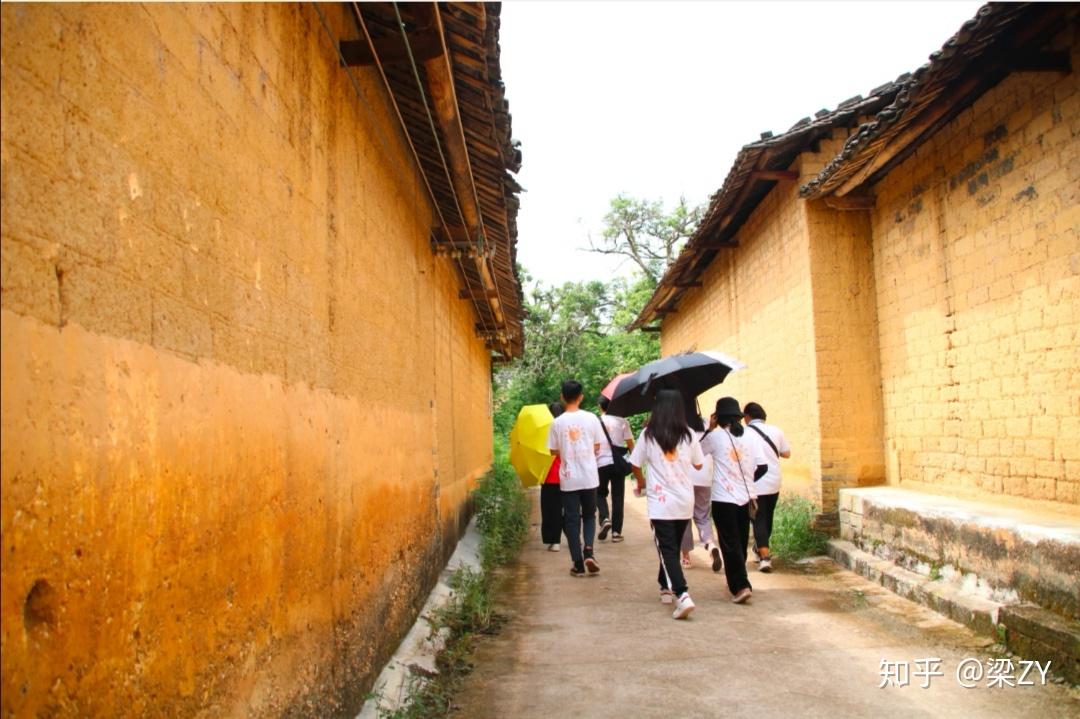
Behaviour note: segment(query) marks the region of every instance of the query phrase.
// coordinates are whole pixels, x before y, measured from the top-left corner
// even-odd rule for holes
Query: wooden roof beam
[[[785,170],[753,170],[750,174],[750,181],[764,180],[777,181],[797,181],[799,178],[799,173],[795,171]]]
[[[408,63],[411,58],[402,38],[397,35],[382,38],[372,39],[370,43],[365,39],[340,41],[339,48],[345,66],[363,66],[376,64],[376,56],[382,64]],[[412,10],[415,27],[408,35],[409,48],[412,52],[412,57],[419,61],[425,61],[436,57],[445,51],[434,20],[433,6],[421,3],[407,6]]]
[[[829,195],[824,198],[825,205],[832,209],[840,211],[866,211],[871,210],[875,207],[876,198],[871,195],[850,194],[841,197]]]

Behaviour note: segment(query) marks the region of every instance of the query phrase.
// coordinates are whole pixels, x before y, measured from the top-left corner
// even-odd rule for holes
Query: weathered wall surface
[[[798,199],[795,183],[787,183],[772,190],[738,233],[739,247],[721,251],[702,277],[703,287],[688,291],[676,312],[663,319],[662,354],[667,355],[691,349],[715,349],[746,362],[748,369],[730,374],[725,382],[700,398],[702,412],[708,417],[717,398],[731,394],[743,404],[755,400],[765,407],[770,421],[783,428],[792,447],[792,458],[783,462],[785,487],[817,499],[821,477],[820,437],[809,255],[804,202]]]
[[[813,302],[813,317],[821,443],[821,511],[836,512],[840,488],[878,484],[885,481],[881,384],[870,219],[865,211],[836,211],[820,201],[805,202]],[[823,153],[805,153],[801,159],[801,175],[807,180],[820,170]],[[830,156],[841,144],[834,140],[827,151]]]
[[[470,483],[490,463],[489,361],[449,266],[430,255],[425,194],[373,72],[361,72],[359,101],[312,5],[4,5],[2,9],[2,532],[2,710],[5,715],[352,715],[380,664],[409,624],[456,537]],[[341,8],[324,8],[335,37],[350,31]]]
[[[1080,502],[1080,128],[1080,77],[1075,73],[1014,73],[958,116],[878,184],[873,224],[888,479],[893,484],[982,497],[1006,496],[1074,505]],[[1080,66],[1075,36],[1071,41],[1073,68]]]

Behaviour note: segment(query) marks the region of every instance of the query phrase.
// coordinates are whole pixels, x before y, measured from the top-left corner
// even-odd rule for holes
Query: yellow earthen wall
[[[873,225],[888,481],[893,484],[979,497],[1040,500],[1069,505],[1080,504],[1080,138],[1080,75],[1073,73],[1014,73],[984,95],[878,183]],[[1072,67],[1080,67],[1075,27],[1055,42],[1072,50]]]
[[[7,716],[354,715],[371,680],[412,619],[457,535],[471,482],[490,465],[489,360],[449,265],[429,252],[430,213],[421,183],[373,70],[359,71],[359,101],[312,5],[9,5],[2,7],[2,603],[2,712]],[[355,31],[340,6],[322,6],[335,38]]]
[[[883,425],[874,279],[869,216],[865,211],[839,211],[829,208],[821,201],[805,202],[813,291],[813,311],[821,444],[821,502],[823,512],[836,512],[840,488],[884,483]]]
[[[783,428],[792,448],[792,457],[781,465],[786,489],[818,500],[821,472],[819,413],[817,398],[809,247],[807,241],[806,214],[794,183],[786,183],[771,191],[738,233],[738,248],[720,250],[712,264],[701,276],[702,288],[688,290],[676,313],[668,315],[662,324],[661,345],[664,356],[692,349],[721,351],[742,360],[749,368],[730,374],[725,382],[699,398],[703,414],[710,415],[718,397],[732,395],[742,404],[757,400],[766,410],[769,421]]]

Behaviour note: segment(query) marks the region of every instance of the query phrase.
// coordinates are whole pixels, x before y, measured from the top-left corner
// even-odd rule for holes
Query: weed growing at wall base
[[[471,657],[475,636],[495,632],[501,620],[493,609],[492,578],[493,570],[515,557],[527,536],[529,509],[528,499],[508,462],[508,445],[506,439],[497,437],[495,443],[495,462],[493,471],[482,479],[474,493],[477,527],[481,535],[481,567],[479,571],[463,566],[454,571],[449,580],[453,593],[450,601],[429,619],[433,631],[446,633],[445,646],[436,657],[437,674],[429,679],[414,676],[408,690],[408,698],[398,709],[379,711],[380,719],[422,719],[448,716],[453,708],[452,697],[472,668]]]
[[[770,539],[770,550],[772,554],[786,560],[795,560],[805,557],[824,553],[827,541],[826,535],[813,529],[812,525],[817,509],[813,503],[801,496],[782,496],[776,507],[773,524],[773,532]]]

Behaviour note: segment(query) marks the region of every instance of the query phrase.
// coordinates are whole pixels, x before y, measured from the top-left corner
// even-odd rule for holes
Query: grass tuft
[[[791,561],[825,553],[828,536],[812,528],[813,521],[818,509],[812,502],[798,495],[786,495],[781,497],[776,507],[773,523],[773,530],[769,544],[771,553],[785,560]]]
[[[494,611],[492,588],[493,570],[514,558],[528,535],[529,501],[508,461],[508,447],[505,439],[496,438],[494,469],[480,481],[475,493],[477,528],[481,535],[481,570],[463,566],[455,570],[448,580],[453,593],[447,605],[434,612],[430,620],[433,632],[447,631],[445,645],[436,658],[437,675],[429,679],[411,677],[405,702],[397,709],[379,709],[380,719],[422,719],[446,717],[454,710],[453,697],[472,668],[471,660],[475,636],[495,632],[501,620]]]

